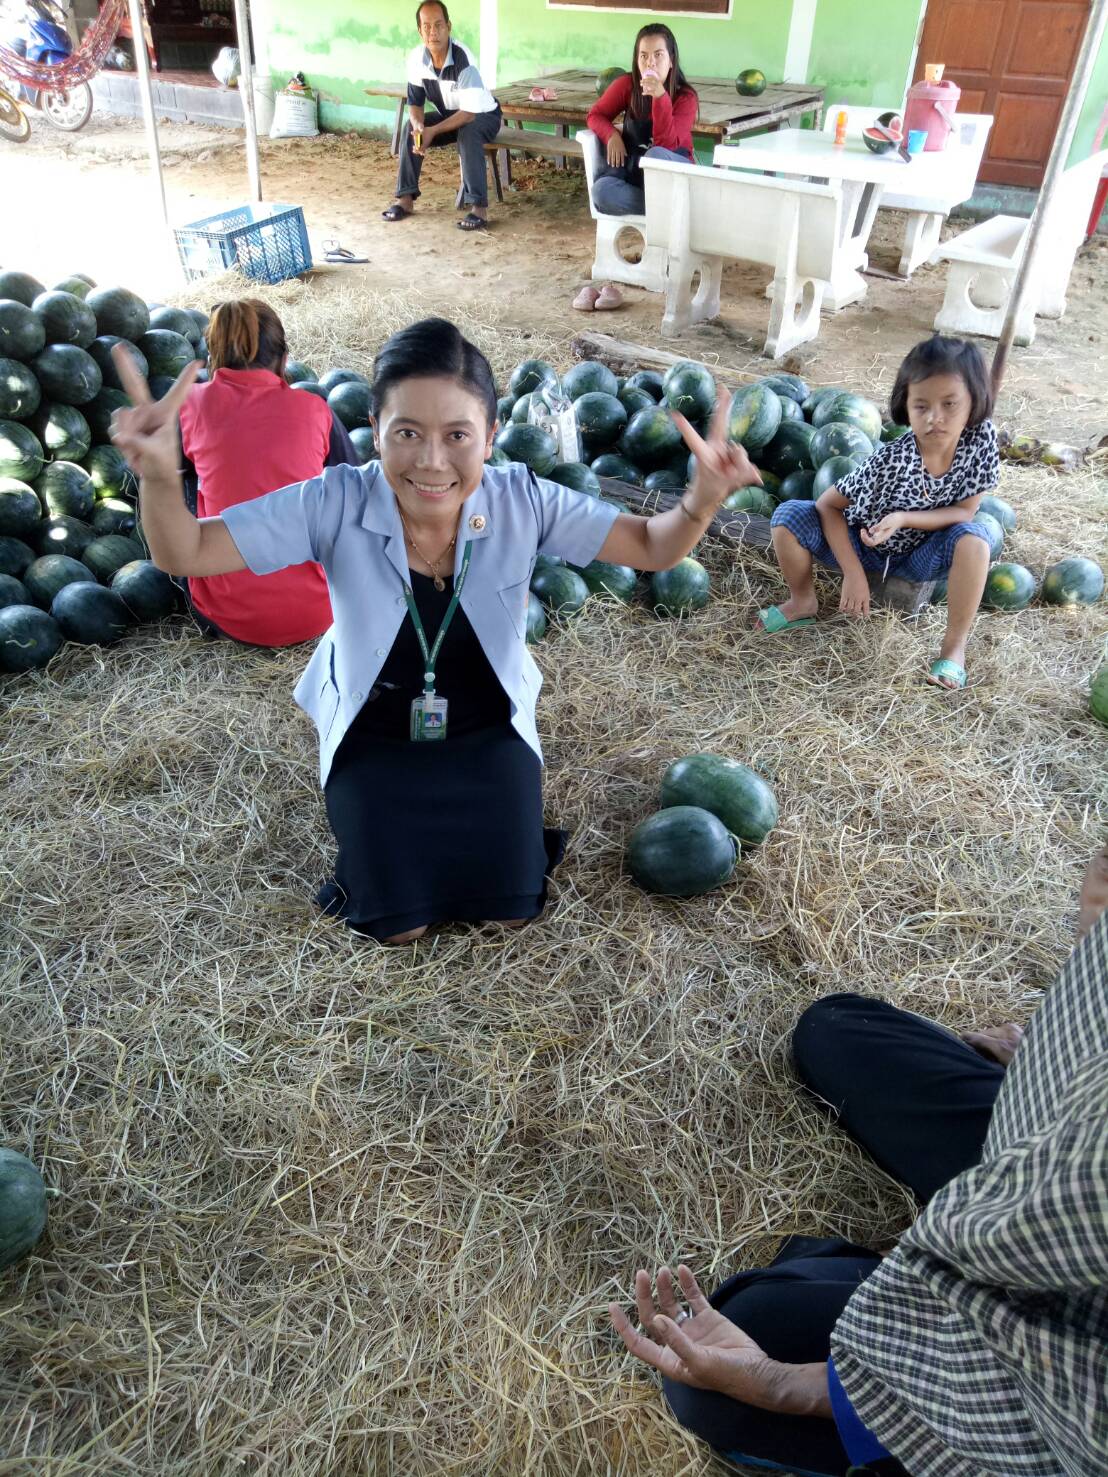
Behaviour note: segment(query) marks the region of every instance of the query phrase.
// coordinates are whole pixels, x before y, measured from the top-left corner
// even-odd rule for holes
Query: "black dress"
[[[437,922],[534,918],[546,903],[546,874],[559,862],[564,849],[564,833],[543,830],[542,767],[538,757],[510,724],[510,703],[460,605],[445,636],[437,663],[436,692],[449,701],[446,739],[413,743],[409,737],[410,704],[423,690],[423,661],[411,617],[406,616],[375,685],[336,752],[325,787],[327,813],[339,847],[334,878],[321,888],[316,901],[325,912],[342,917],[352,928],[380,940]],[[413,595],[429,644],[433,642],[452,594],[452,579],[440,593],[430,577],[412,572]]]

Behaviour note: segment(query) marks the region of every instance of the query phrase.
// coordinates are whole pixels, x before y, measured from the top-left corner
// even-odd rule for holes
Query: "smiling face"
[[[430,376],[407,378],[390,387],[373,428],[383,470],[406,518],[418,524],[447,523],[455,519],[462,503],[480,484],[496,427],[488,421],[484,402],[463,384],[450,377]]]
[[[638,47],[636,60],[640,77],[647,72],[653,72],[663,84],[668,79],[672,64],[665,37],[660,34],[647,34],[641,38]]]
[[[909,424],[923,450],[940,452],[955,446],[971,414],[973,397],[960,374],[944,373],[908,385],[906,399]]]

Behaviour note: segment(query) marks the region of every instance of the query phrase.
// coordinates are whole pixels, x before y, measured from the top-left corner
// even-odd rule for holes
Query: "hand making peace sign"
[[[726,387],[717,382],[717,403],[710,422],[706,441],[682,414],[673,411],[673,419],[690,451],[695,454],[697,461],[696,475],[690,489],[691,511],[708,515],[713,514],[728,495],[739,488],[751,485],[762,485],[760,474],[741,445],[728,439],[731,397]]]
[[[137,368],[126,345],[118,344],[112,348],[112,358],[126,393],[132,401],[132,407],[115,411],[111,419],[111,439],[136,475],[143,478],[176,477],[180,466],[177,426],[178,414],[201,367],[199,361],[193,361],[184,368],[164,398],[154,401],[147,380]]]

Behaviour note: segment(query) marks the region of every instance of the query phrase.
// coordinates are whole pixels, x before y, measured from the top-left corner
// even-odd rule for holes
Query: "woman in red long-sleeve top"
[[[607,164],[594,182],[593,203],[600,213],[616,215],[642,215],[645,210],[644,180],[639,161],[645,156],[693,163],[692,129],[698,112],[698,97],[681,72],[676,39],[668,26],[652,23],[642,27],[635,40],[632,73],[621,76],[601,96],[588,114],[587,127],[599,138],[606,151]],[[622,126],[617,128],[614,121],[622,115]]]

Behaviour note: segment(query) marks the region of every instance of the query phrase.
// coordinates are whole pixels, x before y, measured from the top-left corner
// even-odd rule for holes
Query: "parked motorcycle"
[[[31,136],[30,124],[18,102],[0,85],[0,137],[15,142],[25,142]]]
[[[47,66],[58,65],[73,53],[73,45],[65,25],[65,12],[52,0],[23,0],[20,4],[3,6],[0,42],[29,62]],[[93,96],[87,81],[66,89],[52,89],[46,84],[31,86],[20,82],[16,94],[21,102],[39,111],[55,128],[73,132],[85,126],[93,112]]]

